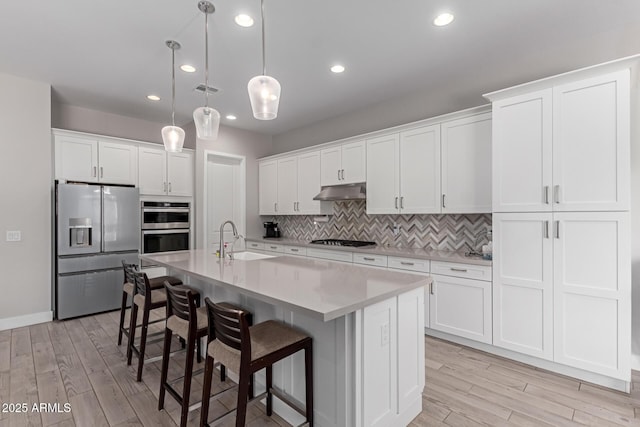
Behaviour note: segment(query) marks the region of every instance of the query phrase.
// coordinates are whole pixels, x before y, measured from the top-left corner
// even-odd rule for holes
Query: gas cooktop
[[[376,245],[376,242],[364,241],[351,240],[335,239],[322,239],[318,240],[313,240],[309,243],[335,246],[339,246],[358,247]]]

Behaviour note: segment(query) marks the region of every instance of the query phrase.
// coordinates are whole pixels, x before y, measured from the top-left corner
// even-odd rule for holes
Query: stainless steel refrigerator
[[[58,319],[65,319],[119,308],[121,300],[123,279],[122,260],[131,263],[138,263],[138,256],[140,233],[139,193],[137,188],[83,184],[57,184],[56,189],[56,257],[55,314]]]

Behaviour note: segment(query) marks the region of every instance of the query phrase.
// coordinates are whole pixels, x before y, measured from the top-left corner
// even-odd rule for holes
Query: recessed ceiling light
[[[343,65],[335,64],[337,65],[333,65],[330,69],[333,73],[341,73],[345,71],[345,67]]]
[[[244,27],[249,27],[253,26],[254,22],[253,18],[251,16],[244,14],[240,14],[236,16],[235,17],[235,21],[237,25]]]
[[[151,100],[152,101],[159,101],[160,99],[160,97],[156,95],[150,94],[152,95],[147,95],[147,99]]]
[[[231,120],[235,120],[238,118],[234,115],[230,114],[226,116],[226,119]]]
[[[445,26],[451,23],[454,19],[454,15],[450,13],[442,13],[434,19],[433,23],[437,26]]]
[[[186,64],[185,64],[181,66],[180,65],[180,69],[185,72],[192,73],[196,71],[196,68],[190,65]]]

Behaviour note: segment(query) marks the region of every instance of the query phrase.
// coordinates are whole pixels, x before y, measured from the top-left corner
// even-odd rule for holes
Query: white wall
[[[246,157],[246,236],[251,237],[262,236],[263,228],[258,213],[258,172],[257,159],[272,153],[272,137],[230,127],[221,126],[220,128],[218,140],[213,142],[198,140],[196,144],[195,202],[196,222],[196,248],[204,248],[204,236],[202,232],[205,228],[202,202],[204,199],[205,150],[238,155]],[[195,139],[195,131],[192,127],[185,129],[188,138],[191,134]]]
[[[52,182],[51,103],[51,90],[50,85],[0,73],[0,120],[2,153],[0,157],[0,195],[2,202],[0,213],[0,270],[2,274],[0,304],[0,330],[51,319],[51,253],[52,221],[51,216]],[[6,230],[21,230],[22,240],[18,242],[5,242]]]
[[[631,129],[631,208],[631,239],[632,263],[632,368],[636,370],[640,370],[640,93],[639,70],[635,70],[632,76],[631,96],[632,106]]]

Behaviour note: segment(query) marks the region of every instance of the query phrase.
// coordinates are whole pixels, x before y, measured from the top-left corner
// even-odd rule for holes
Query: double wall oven
[[[141,253],[149,253],[186,250],[190,249],[190,239],[191,211],[189,202],[168,202],[142,201],[141,206]]]

